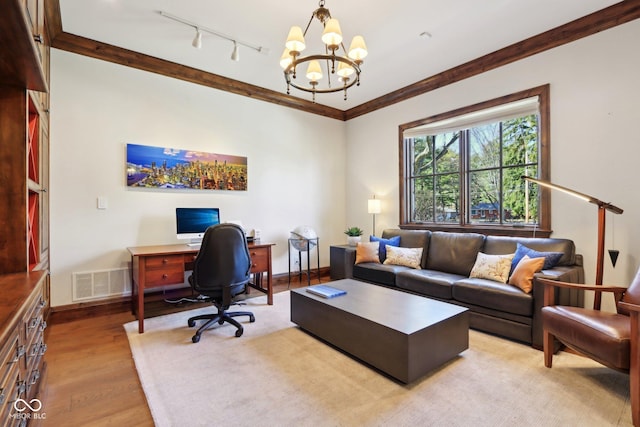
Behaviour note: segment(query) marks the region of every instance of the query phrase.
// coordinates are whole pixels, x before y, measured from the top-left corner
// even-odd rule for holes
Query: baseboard
[[[131,310],[131,296],[127,295],[60,306],[51,307],[50,319],[49,324],[64,323],[92,316],[119,313],[125,312]],[[289,284],[306,285],[307,277],[304,271],[300,277],[297,271],[297,272],[277,274],[273,275],[272,282],[272,286],[288,287]],[[183,287],[174,289],[167,291],[162,290],[151,292],[145,294],[145,301],[164,299],[170,294],[170,298],[176,298],[193,295],[190,287]],[[328,281],[330,271],[329,267],[322,267],[320,268],[311,270],[310,279],[313,284],[319,277],[323,281]]]

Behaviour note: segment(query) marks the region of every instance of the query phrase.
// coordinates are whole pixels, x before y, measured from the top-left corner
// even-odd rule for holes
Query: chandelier
[[[344,91],[344,99],[347,100],[347,91],[350,87],[360,84],[360,67],[364,59],[368,54],[363,37],[358,35],[353,38],[348,53],[342,42],[343,38],[338,20],[331,17],[330,11],[324,7],[324,0],[319,0],[319,7],[314,11],[304,32],[299,26],[291,26],[285,45],[286,47],[280,59],[280,65],[284,70],[284,74],[287,85],[287,95],[292,87],[312,94],[314,103],[316,93],[328,93]],[[321,39],[324,44],[324,53],[301,56],[302,51],[306,48],[305,37],[314,18],[321,22],[324,28]],[[307,65],[305,76],[309,82],[300,82],[297,78],[297,68],[303,64]],[[321,63],[325,65],[327,77],[327,84],[320,86],[320,80],[324,78]],[[332,86],[331,81],[331,74],[337,75],[338,85]]]

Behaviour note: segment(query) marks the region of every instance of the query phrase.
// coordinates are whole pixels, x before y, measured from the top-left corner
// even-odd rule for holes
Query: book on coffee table
[[[324,298],[332,298],[343,295],[347,293],[345,290],[338,289],[330,286],[324,285],[317,285],[306,288],[306,291]]]

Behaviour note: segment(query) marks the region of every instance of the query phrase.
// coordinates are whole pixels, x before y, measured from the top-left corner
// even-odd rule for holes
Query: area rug
[[[266,297],[251,298],[239,309],[252,311],[256,318],[255,324],[244,321],[244,335],[236,339],[233,325],[224,325],[205,332],[197,345],[190,342],[195,329],[187,327],[187,318],[199,313],[212,311],[210,307],[153,318],[145,319],[145,334],[137,334],[137,321],[125,325],[137,371],[156,426],[486,426],[631,426],[628,377],[579,356],[563,352],[555,357],[552,370],[543,366],[543,353],[528,346],[476,331],[470,331],[470,347],[455,359],[410,385],[401,384],[306,333],[290,322],[289,291],[274,295],[274,306],[266,305]]]

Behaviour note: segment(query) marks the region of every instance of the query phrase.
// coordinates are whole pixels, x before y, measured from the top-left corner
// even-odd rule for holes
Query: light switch
[[[106,197],[102,196],[99,196],[97,199],[97,208],[100,209],[107,209],[108,205],[108,201]]]

